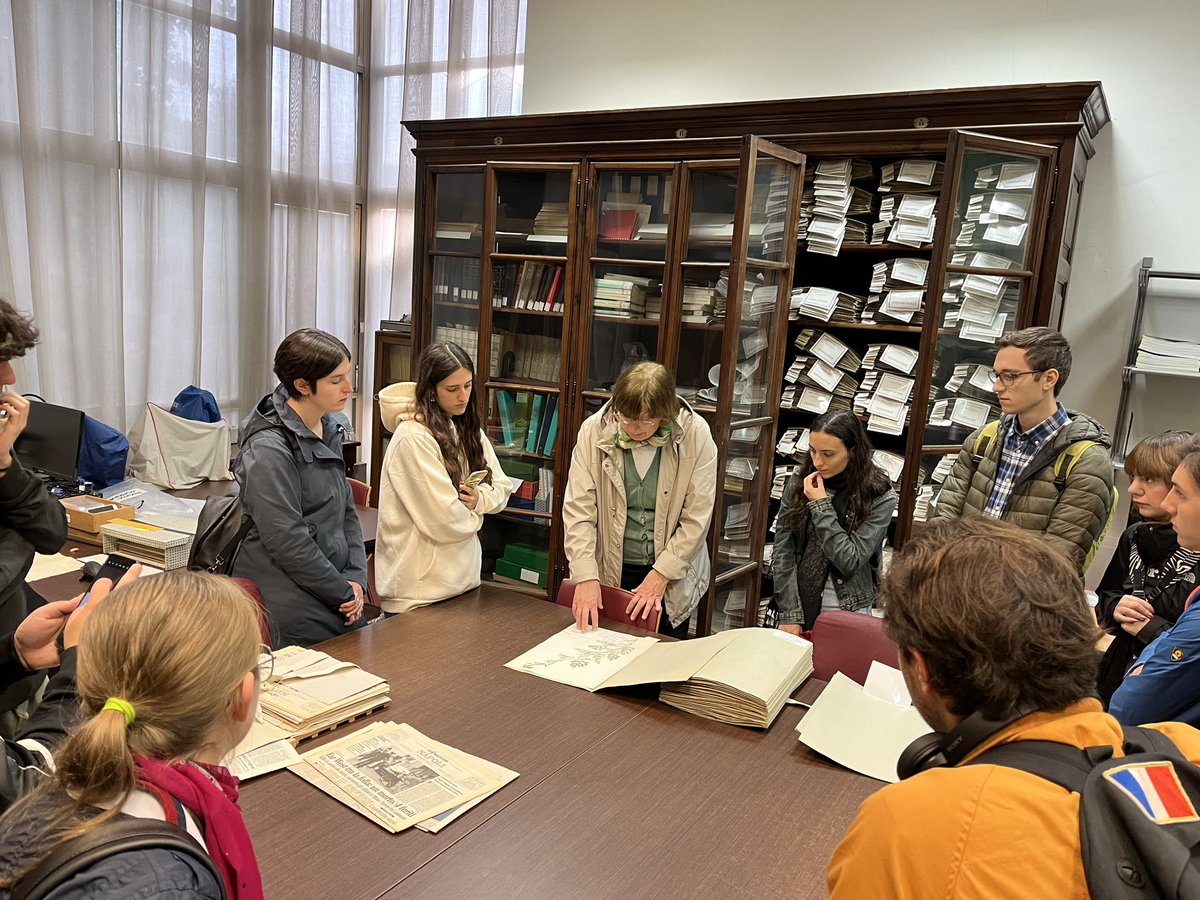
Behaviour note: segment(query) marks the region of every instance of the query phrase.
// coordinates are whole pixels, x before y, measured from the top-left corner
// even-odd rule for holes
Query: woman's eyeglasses
[[[268,683],[273,675],[274,671],[274,654],[272,648],[265,644],[261,644],[258,661],[255,669],[258,681],[260,686]]]
[[[636,419],[629,418],[618,412],[617,417],[621,425],[625,427],[648,427],[658,425],[661,420],[656,418]]]

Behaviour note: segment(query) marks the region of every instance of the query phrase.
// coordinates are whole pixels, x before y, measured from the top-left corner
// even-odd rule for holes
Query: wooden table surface
[[[393,704],[372,718],[409,723],[430,737],[518,771],[521,777],[434,836],[412,829],[393,836],[286,771],[248,782],[241,803],[259,858],[270,898],[529,897],[824,897],[826,862],[862,800],[880,784],[825,762],[797,742],[794,728],[802,711],[788,706],[767,732],[715,723],[656,702],[645,689],[591,693],[507,669],[503,664],[572,621],[568,609],[486,585],[461,598],[400,616],[324,643],[320,648],[389,679]]]

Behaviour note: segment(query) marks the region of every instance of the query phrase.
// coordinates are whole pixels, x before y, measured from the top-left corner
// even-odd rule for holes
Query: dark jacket
[[[150,849],[124,852],[106,857],[75,876],[48,896],[48,900],[91,900],[95,898],[169,898],[173,900],[219,900],[222,896],[221,887],[201,862],[181,852],[167,849]],[[48,799],[25,809],[18,819],[5,819],[0,836],[0,875],[13,875],[30,870],[51,847],[39,840],[37,832],[50,812]],[[7,890],[0,889],[0,898],[8,896]]]
[[[0,770],[0,813],[4,812],[15,801],[29,792],[48,775],[45,755],[36,749],[37,744],[52,752],[80,718],[75,690],[76,650],[72,648],[63,652],[60,667],[52,674],[41,701],[35,708],[30,717],[22,722],[14,741],[4,741],[4,758]],[[12,643],[10,637],[0,638],[0,644],[11,649]],[[7,664],[2,667],[5,672],[12,671]]]
[[[10,633],[24,618],[29,607],[28,598],[40,603],[24,583],[35,553],[58,553],[67,539],[67,526],[64,508],[46,489],[42,481],[23,469],[14,453],[12,466],[0,476],[0,634]],[[0,694],[0,711],[12,709],[31,695],[33,686],[27,678],[15,683],[6,683]]]
[[[1085,559],[1108,520],[1112,502],[1113,468],[1109,454],[1111,439],[1101,424],[1083,414],[1067,409],[1070,421],[1034,458],[1018,478],[1002,519],[1041,536],[1048,545],[1066,557],[1082,572]],[[1004,416],[996,437],[978,460],[974,450],[979,430],[969,435],[938,497],[931,524],[950,519],[980,517],[994,488],[1010,416]],[[1070,444],[1086,440],[1096,442],[1080,456],[1061,490],[1054,480],[1054,461]]]
[[[1101,700],[1106,706],[1135,658],[1160,634],[1175,623],[1183,611],[1189,594],[1196,588],[1199,574],[1195,567],[1180,572],[1164,570],[1164,565],[1178,549],[1176,532],[1170,525],[1145,522],[1132,525],[1125,531],[1097,589],[1098,598],[1097,615],[1101,626],[1112,631],[1114,636],[1101,661],[1098,685]],[[1131,635],[1114,621],[1113,612],[1119,600],[1127,594],[1149,601],[1156,613],[1135,635]],[[1139,563],[1132,577],[1130,569],[1134,556]]]
[[[1172,627],[1160,633],[1138,657],[1135,672],[1124,679],[1111,698],[1109,712],[1123,724],[1130,725],[1164,722],[1180,722],[1200,728],[1200,601],[1200,589],[1196,589],[1191,603]]]
[[[342,457],[342,429],[328,414],[323,419],[324,439],[320,441],[287,404],[287,391],[281,386],[261,400],[243,428],[234,472],[240,485],[245,509],[254,522],[233,564],[232,575],[250,579],[259,586],[278,646],[297,644],[307,646],[349,631],[339,607],[353,597],[350,580],[367,587],[366,552]]]

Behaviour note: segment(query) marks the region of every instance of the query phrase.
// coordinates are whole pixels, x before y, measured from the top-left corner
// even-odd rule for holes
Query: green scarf
[[[664,420],[654,435],[642,441],[636,441],[627,436],[619,424],[615,438],[615,442],[620,449],[630,450],[642,447],[662,447],[668,442],[675,426],[675,422]]]

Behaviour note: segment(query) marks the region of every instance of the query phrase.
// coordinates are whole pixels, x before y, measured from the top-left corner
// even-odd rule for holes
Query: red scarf
[[[141,755],[135,755],[140,780],[160,788],[176,799],[198,819],[210,855],[222,875],[230,900],[264,900],[261,877],[252,844],[240,810],[236,804],[238,797],[238,781],[225,767],[183,762],[167,763]]]

